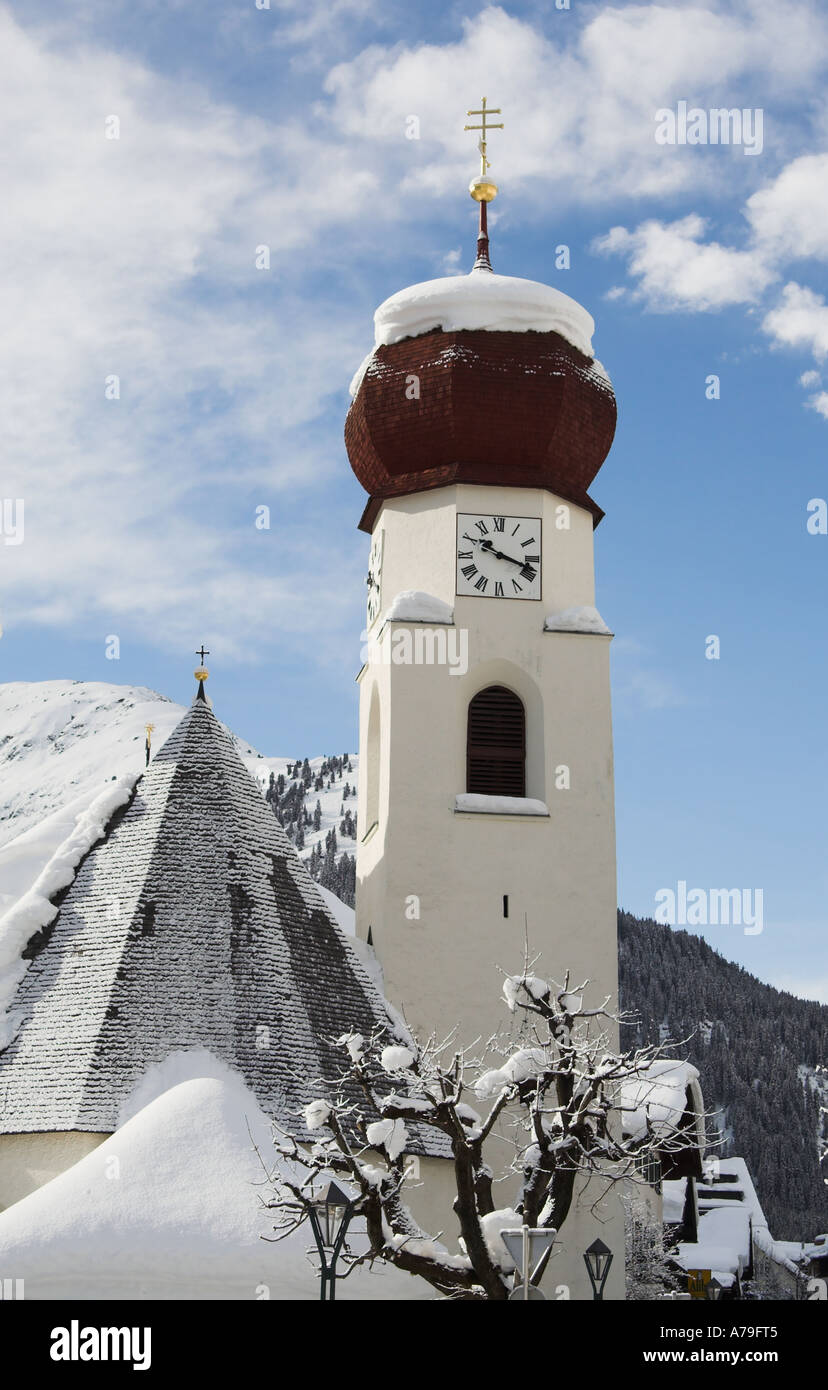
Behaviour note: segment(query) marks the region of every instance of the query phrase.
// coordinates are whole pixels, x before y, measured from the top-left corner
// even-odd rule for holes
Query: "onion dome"
[[[351,468],[372,499],[360,525],[369,531],[380,500],[457,482],[543,488],[591,511],[597,522],[603,514],[586,492],[612,446],[617,408],[610,380],[592,350],[593,319],[579,303],[553,287],[537,282],[495,274],[490,267],[484,200],[473,185],[472,193],[482,210],[475,266],[468,275],[439,278],[402,290],[385,301],[375,313],[375,345],[351,383],[352,402],[344,431]]]

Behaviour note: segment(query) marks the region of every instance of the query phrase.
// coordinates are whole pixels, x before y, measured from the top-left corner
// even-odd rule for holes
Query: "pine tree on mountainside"
[[[740,1155],[746,1159],[772,1232],[777,1239],[808,1240],[828,1229],[828,1190],[822,1182],[818,1163],[819,1095],[799,1077],[798,1067],[816,1068],[828,1053],[828,1006],[795,998],[757,980],[741,967],[724,959],[700,937],[619,911],[619,991],[622,1008],[639,1014],[640,1024],[623,1029],[622,1036],[644,1042],[656,1041],[665,1022],[673,1039],[691,1038],[679,1052],[698,1066],[707,1110],[720,1110],[719,1125],[726,1139],[720,1156]]]

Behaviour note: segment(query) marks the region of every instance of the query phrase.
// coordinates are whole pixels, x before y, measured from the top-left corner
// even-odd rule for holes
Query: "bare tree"
[[[494,1069],[448,1041],[388,1045],[387,1037],[350,1034],[337,1040],[343,1047],[342,1078],[304,1109],[305,1126],[320,1133],[317,1143],[301,1145],[281,1131],[276,1136],[278,1166],[270,1178],[274,1198],[266,1205],[278,1213],[275,1239],[287,1237],[307,1219],[309,1199],[325,1173],[347,1178],[356,1192],[356,1210],[365,1218],[368,1249],[362,1253],[345,1252],[349,1269],[379,1260],[421,1277],[446,1297],[476,1300],[505,1300],[511,1291],[513,1265],[499,1237],[501,1230],[525,1225],[562,1230],[581,1180],[596,1180],[589,1197],[594,1209],[612,1186],[622,1181],[642,1183],[647,1163],[695,1143],[695,1136],[682,1128],[683,1098],[673,1114],[665,1088],[666,1048],[652,1045],[621,1053],[611,1051],[610,1032],[621,1019],[602,1006],[589,1010],[582,1005],[585,986],[551,985],[527,972],[505,979],[503,991],[509,1009],[523,1018],[524,1047],[501,1032],[486,1044],[487,1056],[506,1059]],[[404,1199],[407,1153],[440,1153],[452,1162],[460,1251],[454,1254],[417,1224]],[[493,1195],[494,1171],[487,1159],[488,1143],[496,1128],[501,1142],[505,1133],[514,1153],[500,1175],[513,1183],[514,1207],[496,1210]],[[483,1116],[466,1101],[468,1096],[486,1107]],[[532,1275],[539,1284],[544,1265]]]

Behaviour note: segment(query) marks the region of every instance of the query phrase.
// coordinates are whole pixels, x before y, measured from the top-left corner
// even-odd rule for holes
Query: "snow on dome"
[[[470,274],[430,280],[401,290],[382,303],[374,314],[376,347],[387,345],[437,329],[447,332],[467,330],[556,332],[586,357],[593,357],[592,339],[594,320],[582,306],[561,291],[539,282],[474,270]]]
[[[272,1167],[271,1124],[248,1089],[216,1060],[212,1075],[181,1082],[154,1099],[80,1162],[0,1214],[0,1264],[24,1280],[27,1299],[319,1299],[319,1276],[306,1256],[311,1234],[304,1228],[273,1244],[274,1213],[263,1208],[270,1191],[263,1183],[262,1158]],[[433,1291],[424,1283],[392,1269],[373,1274],[359,1269],[336,1290],[339,1299],[433,1298]]]
[[[349,393],[352,398],[356,396],[366,372],[371,363],[374,356],[374,349],[372,349],[364,358],[351,380],[349,386]]]

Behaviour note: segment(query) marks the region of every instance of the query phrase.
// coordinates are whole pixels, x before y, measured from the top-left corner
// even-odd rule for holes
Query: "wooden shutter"
[[[468,713],[467,746],[467,792],[472,793],[525,797],[525,714],[522,702],[514,693],[502,686],[491,686],[479,692],[470,703]]]

